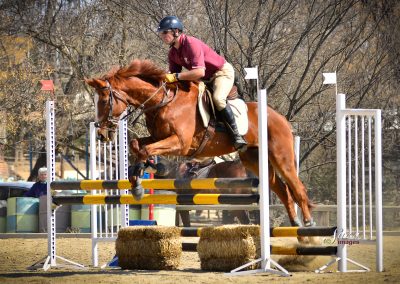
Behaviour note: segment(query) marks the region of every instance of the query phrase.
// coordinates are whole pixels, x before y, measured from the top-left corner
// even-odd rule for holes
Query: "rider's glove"
[[[167,75],[166,73],[165,79],[164,81],[168,83],[173,83],[179,81],[178,77],[178,73],[168,73]]]

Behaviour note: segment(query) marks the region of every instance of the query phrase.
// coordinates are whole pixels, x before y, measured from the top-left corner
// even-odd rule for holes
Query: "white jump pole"
[[[90,123],[90,165],[92,179],[97,179],[101,177],[101,169],[105,174],[103,179],[120,179],[124,180],[128,179],[128,145],[127,120],[120,120],[118,123],[118,134],[116,137],[114,151],[110,145],[105,143],[97,142],[96,136],[97,130],[94,122]],[[104,205],[104,227],[102,224],[102,205],[92,205],[91,212],[91,228],[92,250],[92,264],[95,268],[99,266],[98,253],[98,244],[101,242],[112,242],[116,240],[119,227],[127,227],[129,224],[129,204],[117,205],[108,207]],[[113,172],[112,162],[114,156],[116,166],[115,171],[115,177]],[[116,210],[116,215],[121,217],[115,220],[113,210]],[[109,162],[107,163],[107,156],[106,148],[108,148]],[[128,190],[123,190],[120,194],[128,194]],[[105,191],[112,196],[115,191]],[[97,194],[102,191],[93,191],[92,194]],[[101,265],[102,269],[109,264]],[[117,231],[114,231],[114,224],[117,228]]]
[[[335,84],[336,96],[337,150],[337,234],[338,240],[337,253],[336,257],[327,264],[315,271],[320,272],[338,261],[338,270],[341,272],[361,272],[369,271],[371,270],[367,267],[347,257],[347,244],[342,240],[353,241],[362,244],[376,244],[376,271],[379,272],[383,271],[383,237],[382,214],[382,171],[381,118],[381,110],[377,109],[346,109],[345,94],[338,94],[337,90],[336,73],[323,73],[324,79],[323,84]],[[367,142],[368,152],[368,156],[369,216],[370,233],[368,238],[365,233],[366,225],[365,218],[366,220],[365,167],[364,119],[366,116],[368,120],[368,138]],[[358,192],[358,165],[359,160],[358,155],[358,117],[361,117],[361,162],[362,212],[362,236],[358,235],[360,231],[358,219],[358,201],[359,197]],[[352,175],[352,154],[351,133],[352,121],[354,121],[354,149],[355,195],[356,227],[355,236],[352,235],[352,215],[351,208],[353,207],[351,195]],[[371,134],[371,121],[373,117],[374,125],[375,159],[374,163],[375,191],[375,240],[373,239],[372,232],[373,227],[372,220],[372,214],[373,210],[372,201],[372,172],[371,149],[372,145]],[[348,270],[347,265],[347,261],[361,268],[363,270]],[[348,123],[348,145],[346,145],[346,118]],[[348,177],[346,170],[348,158]],[[346,157],[346,148],[348,151],[348,157]],[[348,216],[346,211],[348,206],[349,212]],[[349,195],[347,201],[347,192]]]
[[[96,161],[97,154],[96,156],[97,151],[96,146],[96,130],[94,122],[91,122],[89,128],[90,146],[90,177],[93,181],[99,178],[98,173],[96,169],[97,159]],[[98,242],[94,241],[97,237],[98,232],[97,229],[97,213],[99,205],[91,205],[91,228],[92,250],[92,265],[97,268],[98,264]],[[97,194],[97,190],[91,193],[92,194]]]
[[[119,125],[118,129],[119,133],[118,137],[119,145],[119,179],[128,179],[128,168],[129,164],[128,157],[128,143],[127,120],[119,120]],[[122,204],[121,221],[122,227],[126,227],[129,226],[129,205],[124,204],[123,206]],[[121,194],[128,194],[128,190],[124,190]]]
[[[379,110],[375,110],[375,173],[375,196],[376,218],[376,272],[383,272],[383,228],[382,195],[382,151],[381,136],[382,138],[381,129],[381,110],[377,109]]]
[[[48,257],[42,269],[47,270],[51,266],[56,266],[56,224],[55,211],[52,211],[52,207],[51,192],[50,183],[55,180],[55,120],[54,101],[46,101],[46,137],[47,169],[47,223],[48,245]]]
[[[270,250],[270,234],[269,227],[270,229],[269,214],[269,183],[268,160],[268,135],[267,94],[266,89],[259,91],[258,84],[258,68],[246,68],[247,75],[245,79],[257,79],[258,110],[259,148],[258,147],[259,155],[259,187],[260,201],[259,199],[260,215],[261,253],[261,258],[250,262],[235,269],[230,272],[229,275],[245,275],[259,273],[268,273],[277,274],[283,276],[290,276],[289,272],[273,260],[271,259]],[[260,269],[241,271],[243,269],[256,263],[260,263]],[[271,262],[278,270],[271,269]]]
[[[345,122],[345,114],[342,112],[345,108],[345,96],[342,94],[338,94],[336,100],[336,112],[337,134],[337,231],[339,234],[347,232],[346,219],[346,159],[346,135],[345,131],[346,127]],[[339,242],[337,251],[338,261],[338,270],[342,272],[347,272],[347,245]]]
[[[52,194],[50,186],[51,182],[55,180],[55,118],[54,101],[46,101],[46,110],[45,114],[46,120],[46,144],[47,166],[47,229],[48,251],[47,256],[30,266],[30,269],[36,269],[40,267],[47,271],[49,268],[59,266],[66,266],[64,265],[57,265],[56,258],[67,263],[69,267],[72,266],[76,268],[84,268],[84,266],[78,263],[69,260],[56,254],[56,209],[52,210],[53,205],[52,200]]]

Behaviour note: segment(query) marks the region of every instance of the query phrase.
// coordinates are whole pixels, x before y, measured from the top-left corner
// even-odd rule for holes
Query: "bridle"
[[[125,99],[121,95],[117,90],[114,90],[108,80],[105,80],[107,86],[99,88],[100,91],[109,90],[109,105],[110,105],[108,117],[106,122],[111,122],[112,126],[116,126],[119,120],[125,120],[134,113],[139,110],[139,112],[136,116],[132,123],[132,126],[136,124],[141,115],[151,110],[157,109],[162,107],[166,105],[172,101],[175,97],[178,91],[177,87],[171,98],[167,95],[170,93],[170,90],[166,88],[166,84],[164,81],[161,85],[153,94],[136,108],[133,108],[131,104]],[[116,118],[112,115],[113,113],[113,102],[117,100],[117,99],[121,101],[125,104],[129,111],[121,118]],[[146,103],[150,101],[162,88],[163,90],[163,98],[161,102],[155,105],[145,108]],[[100,127],[100,125],[97,121],[96,127]]]
[[[109,105],[110,105],[108,117],[107,121],[111,122],[113,124],[117,124],[116,120],[113,116],[112,114],[113,112],[113,101],[118,99],[119,100],[123,102],[126,106],[127,107],[129,106],[129,102],[123,98],[122,98],[120,93],[112,88],[112,87],[108,80],[105,80],[107,86],[99,88],[99,90],[103,90],[101,91],[108,90],[109,92]],[[115,100],[114,98],[115,96]]]

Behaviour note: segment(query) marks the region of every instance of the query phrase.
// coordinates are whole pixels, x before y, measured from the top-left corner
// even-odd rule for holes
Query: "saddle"
[[[198,107],[199,111],[203,124],[206,129],[205,133],[199,146],[190,156],[192,158],[201,153],[204,148],[206,144],[214,135],[216,131],[226,131],[225,125],[220,118],[218,120],[218,115],[215,109],[214,104],[212,98],[212,89],[210,86],[206,86],[204,82],[200,82],[198,86],[199,90],[198,99]],[[248,125],[247,106],[243,100],[239,98],[236,86],[233,86],[227,98],[227,103],[229,103],[234,114],[239,133],[239,134],[244,135],[248,132]]]

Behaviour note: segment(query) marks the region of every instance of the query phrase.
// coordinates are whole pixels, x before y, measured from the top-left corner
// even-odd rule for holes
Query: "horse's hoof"
[[[132,195],[136,201],[140,201],[144,196],[144,190],[142,186],[137,186],[131,190]]]
[[[297,239],[299,243],[304,244],[308,244],[310,243],[309,238],[310,237],[302,236],[298,236]]]
[[[144,171],[146,172],[155,174],[157,172],[157,168],[155,163],[151,160],[147,160],[144,165]]]
[[[307,227],[314,227],[316,226],[316,222],[313,221],[313,219],[311,219],[307,221],[304,221],[304,226]]]
[[[291,226],[294,227],[302,227],[302,224],[298,217],[296,217],[292,220],[290,220]]]
[[[130,177],[137,176],[139,177],[143,175],[145,167],[145,164],[143,162],[139,162],[133,166],[129,166],[128,169],[128,176]]]

